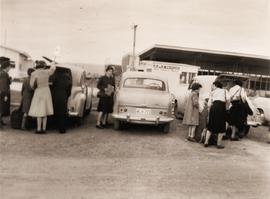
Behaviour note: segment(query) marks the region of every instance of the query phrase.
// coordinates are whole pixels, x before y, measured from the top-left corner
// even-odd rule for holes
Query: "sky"
[[[121,64],[122,57],[126,54],[132,52],[133,32],[132,26],[137,23],[136,54],[156,44],[207,49],[270,56],[270,0],[60,0],[0,0],[0,34],[1,44],[10,47],[24,51],[31,55],[35,59],[39,59],[44,55],[50,57],[55,56],[55,49],[60,49],[58,54],[57,61],[62,62],[71,62],[105,64]]]

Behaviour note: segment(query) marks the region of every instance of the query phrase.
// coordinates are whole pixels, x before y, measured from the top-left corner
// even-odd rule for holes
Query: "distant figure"
[[[72,80],[71,73],[59,67],[58,69],[57,67],[55,73],[51,76],[52,86],[52,95],[54,111],[55,120],[58,127],[59,133],[64,133],[66,132],[66,128],[67,122],[66,123],[68,112],[68,106],[67,108],[68,103],[68,99],[71,94],[72,82]]]
[[[188,125],[189,129],[188,130],[188,135],[187,140],[193,142],[195,142],[195,134],[196,126],[200,125],[199,124],[199,91],[202,86],[198,83],[194,83],[191,88],[192,90],[192,91],[189,96],[186,103],[183,121],[183,124]]]
[[[98,82],[97,87],[99,90],[98,95],[99,99],[100,97],[97,109],[98,113],[96,127],[101,129],[107,126],[108,114],[113,112],[113,101],[115,86],[115,79],[113,75],[113,68],[110,66],[106,68],[106,72],[104,76],[100,77],[99,81]]]
[[[239,80],[235,80],[234,82],[234,86],[229,90],[229,92],[231,96],[231,101],[232,105],[230,109],[230,124],[232,127],[231,141],[238,141],[239,139],[238,135],[236,134],[237,130],[238,132],[242,132],[244,131],[244,127],[246,123],[248,114],[242,102],[246,102],[247,98],[246,92],[242,86],[243,82]]]
[[[9,116],[10,114],[10,89],[11,79],[9,75],[8,76],[8,72],[10,68],[10,59],[6,57],[0,57],[0,128],[3,128],[3,125],[5,125],[3,118],[5,116]]]
[[[36,69],[31,75],[30,82],[31,88],[35,89],[30,108],[29,112],[29,116],[38,118],[37,119],[37,128],[36,133],[38,134],[42,134],[46,133],[47,120],[47,116],[52,115],[54,114],[52,100],[51,94],[49,86],[49,77],[54,73],[55,69],[55,65],[53,63],[49,69],[45,69],[47,64],[43,61],[37,61],[36,64]]]
[[[207,131],[205,140],[204,145],[206,147],[208,146],[210,137],[211,137],[211,134],[216,134],[217,136],[217,148],[219,149],[223,149],[224,147],[222,144],[222,140],[224,133],[225,135],[226,127],[226,102],[227,104],[230,98],[230,97],[226,89],[222,89],[222,85],[220,81],[215,81],[212,86],[212,90],[208,103],[208,107],[210,108],[209,112],[209,116],[207,126]]]
[[[29,68],[27,71],[28,77],[24,80],[21,93],[22,93],[21,110],[24,114],[23,116],[21,128],[24,130],[26,129],[26,121],[29,111],[31,104],[32,99],[34,92],[33,88],[30,85],[30,79],[31,75],[34,71],[34,69],[33,68]]]

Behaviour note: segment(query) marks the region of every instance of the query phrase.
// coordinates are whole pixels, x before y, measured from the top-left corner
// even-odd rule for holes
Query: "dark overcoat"
[[[57,116],[59,116],[66,115],[68,110],[67,111],[67,107],[68,99],[71,93],[72,83],[72,79],[71,75],[67,72],[63,72],[62,70],[56,70],[54,74],[53,74],[51,78],[52,84],[51,90],[53,103],[54,110],[54,114]]]
[[[22,112],[28,114],[31,104],[32,99],[34,92],[34,91],[30,85],[30,77],[28,77],[28,78],[24,80],[22,88],[22,105],[21,103],[22,107],[20,108],[22,108]]]
[[[11,79],[7,72],[3,71],[0,67],[0,114],[3,116],[8,116],[10,113],[10,89]]]

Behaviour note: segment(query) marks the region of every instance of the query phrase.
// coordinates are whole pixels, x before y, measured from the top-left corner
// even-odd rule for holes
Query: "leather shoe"
[[[100,129],[104,129],[104,127],[100,125],[96,125],[96,128]]]
[[[217,149],[224,149],[225,147],[221,145],[217,145]]]
[[[239,141],[239,138],[238,137],[234,137],[234,138],[229,139],[232,141]]]

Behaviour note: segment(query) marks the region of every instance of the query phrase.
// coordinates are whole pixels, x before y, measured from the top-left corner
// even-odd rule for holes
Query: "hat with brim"
[[[10,66],[10,59],[6,57],[0,57],[0,68],[4,69]]]

